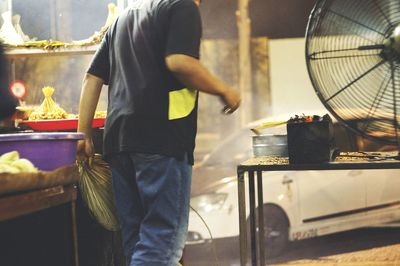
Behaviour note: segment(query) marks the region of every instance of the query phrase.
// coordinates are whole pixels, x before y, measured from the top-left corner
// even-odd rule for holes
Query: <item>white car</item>
[[[263,174],[265,241],[266,253],[269,258],[281,254],[289,242],[343,231],[395,221],[400,219],[400,170],[394,169],[388,170],[341,170],[319,171],[289,171],[267,172]],[[239,256],[238,251],[238,240],[239,232],[236,166],[252,155],[251,133],[248,126],[228,138],[204,159],[200,165],[194,168],[193,184],[189,230],[186,249],[194,250],[210,251],[212,238],[220,253]],[[382,149],[381,145],[356,136],[346,128],[335,123],[335,137],[340,151],[356,151],[358,146],[362,144],[375,150]]]

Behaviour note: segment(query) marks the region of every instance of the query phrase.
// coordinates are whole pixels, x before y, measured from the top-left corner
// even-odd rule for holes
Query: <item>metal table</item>
[[[260,265],[265,266],[264,251],[264,231],[263,208],[256,208],[255,190],[257,185],[257,202],[259,206],[263,206],[263,172],[270,171],[289,171],[294,170],[298,171],[305,170],[338,170],[361,169],[400,169],[400,161],[396,160],[369,160],[366,158],[342,157],[346,154],[342,154],[334,162],[315,164],[289,164],[288,158],[268,157],[257,157],[244,162],[237,167],[238,189],[239,222],[240,234],[239,238],[240,244],[240,265],[245,266],[247,261],[247,236],[248,232],[246,224],[245,174],[248,174],[249,211],[250,235],[251,265],[256,266],[258,262]],[[255,215],[258,211],[258,232],[256,232],[256,226]],[[349,153],[345,153],[351,156],[356,154]],[[258,233],[258,244],[257,237],[256,233]],[[392,153],[385,155],[393,155]]]

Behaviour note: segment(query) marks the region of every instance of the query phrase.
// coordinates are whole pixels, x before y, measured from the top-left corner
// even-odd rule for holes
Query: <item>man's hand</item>
[[[223,110],[224,113],[229,114],[233,113],[240,105],[240,96],[239,92],[230,87],[224,82],[213,75],[204,67],[198,59],[186,55],[174,54],[166,57],[166,64],[168,69],[184,84],[189,88],[198,90],[210,94],[219,96],[225,106]]]
[[[239,92],[231,88],[230,88],[226,90],[225,90],[223,94],[221,95],[221,99],[225,106],[223,109],[223,113],[228,114],[230,114],[237,110],[240,105],[240,102],[241,100]]]
[[[95,152],[93,142],[91,138],[86,138],[83,140],[79,140],[77,144],[77,160],[80,161],[84,161],[88,160],[93,157]]]

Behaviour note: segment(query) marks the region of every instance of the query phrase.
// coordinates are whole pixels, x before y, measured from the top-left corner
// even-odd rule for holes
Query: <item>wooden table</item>
[[[73,265],[79,266],[77,240],[76,217],[76,209],[77,189],[75,185],[78,182],[79,176],[78,168],[74,165],[59,168],[53,171],[46,172],[42,172],[35,174],[0,174],[0,221],[11,223],[15,219],[25,216],[31,215],[55,207],[66,204],[70,206],[70,214],[66,216],[70,218],[71,235],[68,236],[72,242],[71,252]]]
[[[251,265],[256,266],[258,262],[261,266],[265,266],[264,255],[264,219],[263,208],[256,208],[255,195],[255,183],[257,182],[257,202],[259,206],[263,206],[263,172],[274,171],[290,171],[319,170],[334,170],[357,169],[400,169],[400,161],[396,160],[379,160],[373,161],[361,158],[349,159],[343,156],[338,158],[333,162],[317,164],[289,164],[288,158],[264,157],[253,158],[244,162],[237,167],[238,189],[239,219],[240,237],[239,235],[240,247],[240,265],[245,266],[247,259],[247,232],[246,219],[245,174],[247,173],[248,179],[249,207],[250,215],[249,219],[250,225],[250,238],[251,260]],[[258,211],[258,216],[259,230],[256,232],[256,226],[255,215]],[[342,155],[356,156],[358,153],[351,154],[347,153]],[[258,246],[256,242],[257,237],[256,233],[258,233]],[[259,258],[257,261],[257,255]]]

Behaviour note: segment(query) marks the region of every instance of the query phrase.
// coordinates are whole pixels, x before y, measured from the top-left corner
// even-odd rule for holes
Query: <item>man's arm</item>
[[[85,133],[85,140],[79,141],[77,147],[78,159],[83,160],[89,158],[94,154],[94,150],[92,138],[92,122],[98,102],[104,81],[100,78],[90,74],[86,74],[83,83],[80,101],[79,108],[79,113],[78,132]]]
[[[228,110],[228,114],[233,112],[240,106],[240,96],[238,92],[213,75],[202,65],[200,61],[193,57],[180,54],[173,54],[166,57],[166,63],[167,67],[183,84],[192,89],[195,89],[210,94],[220,96],[221,100],[226,106],[223,110]]]

